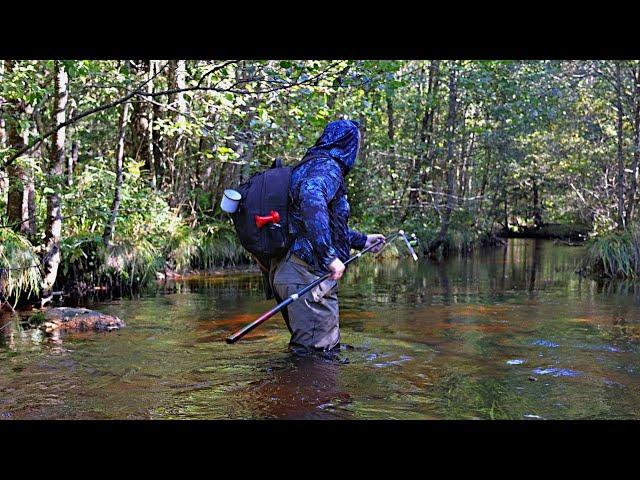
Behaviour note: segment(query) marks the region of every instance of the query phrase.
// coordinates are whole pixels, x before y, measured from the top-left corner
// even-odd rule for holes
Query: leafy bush
[[[105,169],[104,165],[87,166],[84,172],[76,178],[74,195],[68,195],[65,207],[70,213],[64,227],[65,237],[61,242],[62,258],[59,282],[67,284],[81,282],[140,286],[155,278],[155,272],[168,268],[183,273],[195,268],[209,269],[230,264],[234,265],[249,260],[240,244],[230,223],[211,222],[192,229],[177,208],[171,208],[166,198],[146,185],[139,173],[139,164],[130,161],[126,181],[123,185],[120,209],[115,225],[113,243],[107,250],[102,239],[102,233],[109,216],[110,199],[112,194],[113,173]]]

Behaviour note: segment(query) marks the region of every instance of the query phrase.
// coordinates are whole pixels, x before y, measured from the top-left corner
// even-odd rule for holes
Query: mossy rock
[[[42,324],[46,321],[46,317],[44,312],[38,312],[28,317],[28,321],[29,325],[34,326],[38,326]]]
[[[77,330],[84,331],[88,330],[103,331],[107,331],[116,330],[126,326],[124,321],[117,317],[101,313],[97,311],[81,308],[58,307],[49,309],[44,314],[44,321],[40,326],[45,332],[49,333],[55,330]]]

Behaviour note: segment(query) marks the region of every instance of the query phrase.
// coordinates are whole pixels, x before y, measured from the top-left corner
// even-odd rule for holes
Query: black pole
[[[244,327],[226,339],[227,344],[233,344],[258,326],[273,316],[285,307],[302,296],[330,277],[332,273],[327,273],[314,281],[297,292],[291,295],[270,310],[265,313],[253,322]],[[361,256],[377,246],[384,241],[380,240],[349,258],[344,264],[345,266],[355,260],[359,259]],[[398,232],[385,239],[386,243],[391,241],[402,233]]]

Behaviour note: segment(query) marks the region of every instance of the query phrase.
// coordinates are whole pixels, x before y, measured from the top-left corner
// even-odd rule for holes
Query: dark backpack
[[[270,168],[262,172],[258,172],[236,188],[242,197],[235,213],[231,214],[236,232],[243,247],[254,256],[264,274],[269,272],[272,260],[283,257],[291,246],[292,240],[289,211],[290,199],[290,185],[292,170],[318,156],[309,155],[304,157],[296,166],[283,166],[281,159],[276,159]]]

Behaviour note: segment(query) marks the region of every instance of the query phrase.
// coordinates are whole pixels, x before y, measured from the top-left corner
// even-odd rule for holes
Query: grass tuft
[[[3,301],[13,300],[14,309],[20,297],[26,297],[39,294],[42,282],[41,262],[32,245],[25,237],[8,229],[0,229],[0,295]]]
[[[637,279],[640,275],[640,225],[633,225],[623,231],[611,231],[601,235],[589,241],[583,267],[587,271],[602,277],[628,279]]]

